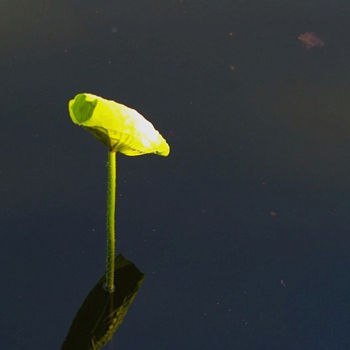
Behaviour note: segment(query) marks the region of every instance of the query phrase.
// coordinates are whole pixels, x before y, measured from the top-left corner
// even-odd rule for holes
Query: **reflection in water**
[[[144,279],[144,274],[140,272],[134,264],[126,259],[120,253],[115,260],[115,279],[116,289],[114,293],[108,293],[103,287],[105,280],[105,276],[103,276],[87,296],[73,321],[66,338],[62,346],[62,350],[98,350],[110,340],[117,329],[120,326]]]

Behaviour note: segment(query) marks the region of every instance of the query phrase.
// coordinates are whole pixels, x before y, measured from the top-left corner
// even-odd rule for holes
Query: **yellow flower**
[[[80,93],[73,99],[69,101],[69,111],[72,121],[76,124],[81,126],[90,132],[99,139],[112,151],[117,151],[129,156],[135,156],[149,153],[153,153],[164,156],[168,156],[170,149],[166,141],[147,119],[135,110],[124,105],[89,93]]]

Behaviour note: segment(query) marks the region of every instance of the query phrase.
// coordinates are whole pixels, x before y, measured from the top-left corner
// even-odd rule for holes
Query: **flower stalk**
[[[106,271],[106,275],[105,287],[108,292],[112,293],[115,289],[114,281],[115,259],[116,242],[115,235],[115,216],[116,194],[116,152],[114,151],[108,150],[108,161],[107,166],[108,170],[107,189],[107,219],[106,223],[107,237],[107,248]]]

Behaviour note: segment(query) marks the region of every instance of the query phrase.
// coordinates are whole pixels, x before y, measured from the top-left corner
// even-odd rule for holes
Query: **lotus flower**
[[[72,121],[76,124],[81,126],[90,132],[104,143],[108,147],[110,151],[122,153],[129,156],[134,156],[152,153],[164,156],[168,156],[170,150],[169,146],[165,140],[149,121],[144,118],[139,112],[122,104],[88,93],[80,93],[75,96],[75,98],[69,101],[69,111]]]
[[[126,155],[131,156],[153,153],[164,156],[168,156],[169,152],[169,146],[165,140],[149,121],[148,121],[139,113],[135,110],[114,101],[108,100],[92,94],[86,93],[80,93],[73,99],[69,101],[69,111],[72,121],[76,124],[81,126],[90,132],[103,142],[108,148],[108,159],[107,166],[108,170],[107,193],[107,213],[106,218],[107,240],[107,252],[105,282],[104,286],[107,291],[111,293],[115,291],[114,279],[115,269],[115,212],[116,190],[116,153],[120,152]]]

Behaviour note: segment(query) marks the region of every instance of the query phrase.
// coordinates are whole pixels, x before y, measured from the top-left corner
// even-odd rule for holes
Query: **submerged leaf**
[[[69,111],[72,121],[76,124],[83,127],[103,142],[112,151],[117,151],[129,156],[134,156],[152,153],[164,156],[168,156],[170,150],[169,146],[165,140],[149,121],[145,119],[142,115],[135,110],[124,105],[89,93],[80,93],[73,99],[69,101]]]

